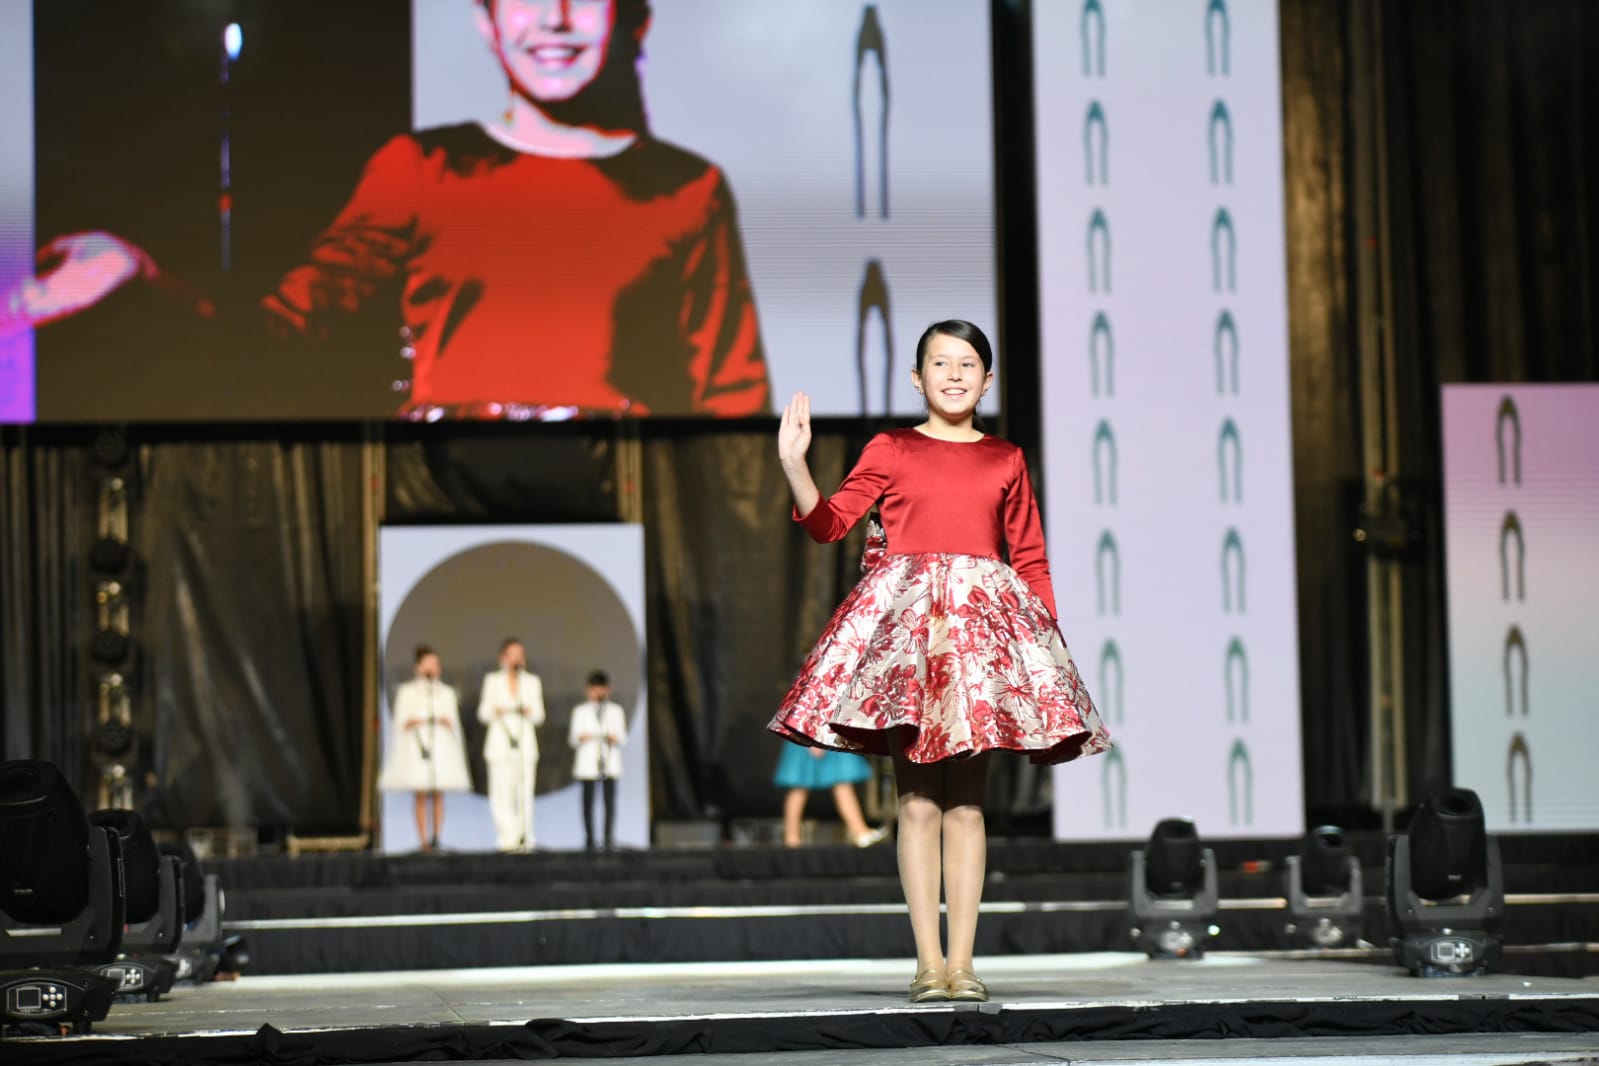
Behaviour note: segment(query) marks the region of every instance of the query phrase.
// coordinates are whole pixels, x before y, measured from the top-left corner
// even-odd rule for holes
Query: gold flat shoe
[[[955,1001],[986,1002],[990,997],[985,983],[969,970],[963,969],[956,969],[948,972],[946,983],[947,997]]]
[[[951,999],[944,972],[937,968],[929,968],[919,972],[911,984],[909,992],[909,1000],[913,1003],[944,1001]]]

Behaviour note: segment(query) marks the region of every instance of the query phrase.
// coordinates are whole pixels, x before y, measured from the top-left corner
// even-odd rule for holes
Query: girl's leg
[[[444,793],[435,791],[432,795],[432,803],[433,821],[430,842],[438,842],[442,837],[442,829],[444,822]]]
[[[943,763],[945,790],[942,826],[944,882],[947,900],[949,941],[948,968],[971,970],[978,915],[986,869],[986,833],[982,805],[985,792],[989,756],[985,753],[970,758]]]
[[[839,782],[833,786],[832,793],[840,816],[845,825],[849,839],[853,841],[869,832],[853,785],[846,782]]]
[[[789,789],[784,801],[784,845],[790,847],[800,846],[801,841],[801,822],[808,792],[802,788]]]
[[[904,754],[902,738],[895,736],[890,739],[898,798],[898,859],[901,880],[909,911],[917,953],[917,972],[931,968],[942,970],[945,964],[940,927],[940,862],[944,777],[942,765],[922,765],[911,762]]]
[[[428,794],[424,792],[415,792],[414,797],[414,816],[421,850],[430,850],[430,838],[427,832],[427,812]]]

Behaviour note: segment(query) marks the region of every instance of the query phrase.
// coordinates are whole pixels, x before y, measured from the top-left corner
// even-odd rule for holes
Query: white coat
[[[576,780],[617,779],[622,775],[622,745],[626,743],[627,727],[625,712],[617,703],[607,700],[602,703],[585,702],[572,709],[569,731],[569,744],[575,750],[573,776]]]
[[[440,682],[417,678],[398,685],[393,702],[392,734],[379,785],[382,790],[425,792],[469,791],[471,787],[455,689]]]

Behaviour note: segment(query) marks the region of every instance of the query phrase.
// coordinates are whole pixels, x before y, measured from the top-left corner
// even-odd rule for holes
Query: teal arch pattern
[[[1208,144],[1210,181],[1212,185],[1224,184],[1233,185],[1234,131],[1229,109],[1223,100],[1217,99],[1211,109],[1207,140]]]
[[[1106,752],[1101,760],[1101,786],[1105,828],[1125,828],[1127,824],[1127,770],[1125,762],[1125,744],[1119,742]]]
[[[1108,165],[1109,143],[1108,125],[1103,105],[1097,100],[1092,100],[1085,118],[1083,134],[1086,178],[1087,185],[1108,184]]]
[[[1105,709],[1115,724],[1121,724],[1124,719],[1124,692],[1125,674],[1122,655],[1118,643],[1113,639],[1107,639],[1102,647],[1099,659],[1099,686]]]
[[[1095,315],[1091,326],[1089,340],[1089,355],[1091,371],[1091,384],[1093,395],[1101,395],[1101,380],[1106,397],[1114,395],[1114,370],[1115,348],[1109,317],[1102,310]],[[1101,361],[1103,361],[1103,380],[1101,374]]]
[[[1114,433],[1108,420],[1101,419],[1094,433],[1092,447],[1092,458],[1094,473],[1094,497],[1096,506],[1107,502],[1112,506],[1117,505],[1118,456]]]
[[[1241,638],[1235,635],[1229,642],[1224,660],[1224,684],[1226,695],[1226,717],[1228,722],[1240,721],[1247,724],[1249,720],[1250,675],[1247,654]]]
[[[1107,529],[1102,532],[1096,550],[1095,571],[1098,596],[1097,601],[1100,615],[1110,614],[1120,616],[1120,597],[1121,560],[1118,545],[1113,532]]]
[[[1239,392],[1239,340],[1235,319],[1230,311],[1224,309],[1219,314],[1214,333],[1213,346],[1216,369],[1216,388],[1219,395],[1229,393],[1236,396]]]
[[[1106,26],[1104,13],[1100,0],[1085,0],[1080,16],[1080,31],[1082,54],[1083,77],[1106,77]]]
[[[1211,251],[1213,271],[1213,287],[1215,291],[1235,292],[1237,284],[1237,236],[1230,212],[1224,207],[1220,207],[1213,221],[1211,237]]]
[[[1225,0],[1209,0],[1205,14],[1205,32],[1207,55],[1207,73],[1211,76],[1230,76],[1230,19]]]
[[[1223,421],[1218,437],[1217,452],[1220,498],[1222,503],[1242,503],[1243,497],[1242,475],[1243,471],[1243,457],[1238,428],[1233,418],[1229,417]]]
[[[1243,614],[1245,610],[1245,556],[1242,539],[1236,528],[1229,528],[1223,540],[1221,560],[1224,612]],[[1231,561],[1236,561],[1236,584],[1233,578]],[[1236,598],[1233,592],[1236,585]]]
[[[1228,759],[1229,810],[1231,825],[1253,825],[1253,781],[1252,766],[1248,750],[1243,739],[1238,737],[1232,746]]]
[[[1112,287],[1111,276],[1112,248],[1110,230],[1107,217],[1102,209],[1096,208],[1090,217],[1087,235],[1087,245],[1090,291],[1096,293],[1109,293]]]

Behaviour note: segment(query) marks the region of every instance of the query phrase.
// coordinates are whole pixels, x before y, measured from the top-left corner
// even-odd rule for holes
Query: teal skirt
[[[794,743],[785,743],[774,776],[774,784],[779,788],[816,790],[829,789],[840,783],[858,783],[870,780],[871,770],[866,758],[855,754],[837,751],[827,751],[820,758],[812,754],[816,749]]]

